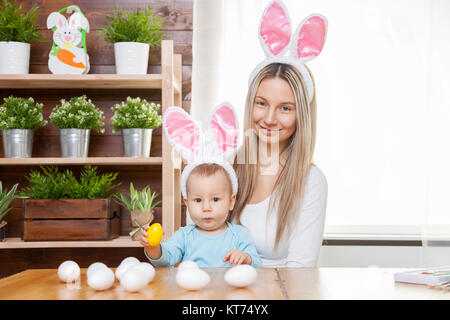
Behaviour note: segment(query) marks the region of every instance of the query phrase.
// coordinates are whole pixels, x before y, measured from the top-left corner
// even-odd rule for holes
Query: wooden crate
[[[110,199],[24,199],[22,204],[23,224],[22,238],[24,241],[81,240],[108,240],[116,238],[120,235],[120,206],[114,201]]]

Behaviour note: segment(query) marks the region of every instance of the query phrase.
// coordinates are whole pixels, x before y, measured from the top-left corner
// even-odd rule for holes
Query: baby
[[[227,222],[228,213],[234,208],[236,196],[232,191],[232,183],[226,170],[220,165],[212,163],[204,163],[195,167],[188,176],[186,184],[186,195],[183,199],[194,224],[178,229],[171,238],[157,246],[150,246],[146,238],[147,234],[143,232],[139,242],[145,247],[145,254],[151,263],[156,267],[165,267],[172,266],[183,260],[192,260],[202,267],[228,267],[243,264],[247,264],[257,267],[261,267],[262,263],[258,255],[247,230],[242,226]]]

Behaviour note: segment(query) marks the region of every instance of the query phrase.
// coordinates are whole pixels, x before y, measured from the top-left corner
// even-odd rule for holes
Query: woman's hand
[[[252,260],[250,255],[241,251],[237,249],[233,249],[229,251],[228,252],[223,259],[223,263],[229,260],[230,265],[250,264],[251,264]]]

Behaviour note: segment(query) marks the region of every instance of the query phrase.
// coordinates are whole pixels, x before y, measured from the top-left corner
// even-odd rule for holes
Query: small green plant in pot
[[[126,101],[115,105],[111,108],[114,112],[111,124],[114,132],[118,130],[122,130],[122,134],[124,153],[125,157],[149,157],[150,153],[152,133],[152,130],[162,125],[162,117],[158,113],[160,106],[159,104],[151,103],[144,99],[127,97]]]
[[[121,194],[115,196],[116,201],[130,212],[133,230],[129,233],[133,240],[137,240],[141,234],[141,230],[146,230],[150,225],[154,217],[153,212],[154,209],[161,201],[154,202],[157,195],[154,191],[152,194],[151,188],[148,186],[141,190],[140,191],[135,189],[132,183],[130,183],[130,198],[127,198],[124,194],[120,193]]]
[[[60,104],[55,107],[50,115],[50,120],[53,125],[59,129],[60,137],[60,142],[62,157],[88,157],[90,131],[94,129],[100,132],[104,133],[104,116],[103,111],[98,108],[84,95],[81,96],[72,98],[68,101],[62,99]]]
[[[21,3],[17,5],[16,1],[1,0],[0,4],[0,74],[25,74],[29,73],[30,43],[34,41],[42,40],[35,22],[38,14],[38,7],[34,6],[25,14]]]
[[[5,237],[5,227],[7,223],[3,219],[7,213],[11,210],[10,205],[12,201],[16,198],[15,193],[18,186],[18,184],[15,184],[8,192],[7,188],[3,188],[2,183],[0,180],[0,241],[3,241]]]
[[[34,131],[39,128],[46,125],[48,121],[44,120],[42,112],[43,108],[43,104],[35,102],[33,98],[23,98],[11,96],[7,98],[4,98],[4,103],[0,105],[0,128],[2,131],[2,135],[4,156],[8,158],[28,158],[32,156],[32,152]]]
[[[164,20],[153,12],[152,8],[148,7],[143,10],[137,9],[131,12],[124,12],[123,9],[116,7],[114,12],[106,17],[106,24],[104,28],[99,31],[103,36],[106,41],[114,44],[114,48],[116,68],[116,73],[121,74],[147,74],[149,55],[149,50],[151,47],[160,46],[161,40],[164,36],[161,30]]]

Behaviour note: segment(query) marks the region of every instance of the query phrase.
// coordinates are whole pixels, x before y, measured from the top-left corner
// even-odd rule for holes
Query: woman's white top
[[[328,188],[326,178],[319,168],[315,166],[311,166],[306,185],[299,213],[290,235],[286,235],[281,238],[277,251],[274,248],[277,224],[277,214],[276,209],[272,212],[268,213],[270,196],[260,203],[254,204],[247,204],[244,208],[241,215],[241,224],[248,229],[263,263],[263,267],[315,267],[317,263],[322,242],[326,212],[327,194]]]

